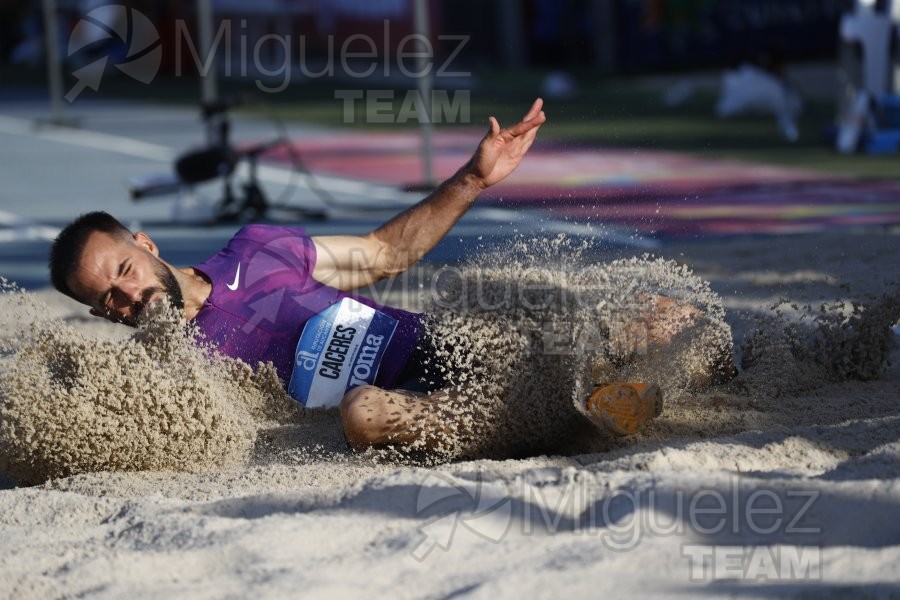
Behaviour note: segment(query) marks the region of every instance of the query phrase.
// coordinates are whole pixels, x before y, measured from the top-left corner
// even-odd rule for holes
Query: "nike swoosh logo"
[[[241,267],[241,264],[239,263],[235,276],[234,280],[231,284],[227,284],[227,288],[232,291],[236,291],[238,287]]]

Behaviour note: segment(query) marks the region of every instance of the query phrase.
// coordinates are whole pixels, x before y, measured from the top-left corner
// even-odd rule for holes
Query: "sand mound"
[[[255,372],[242,362],[213,357],[192,342],[190,333],[171,315],[156,316],[130,339],[116,341],[95,339],[60,321],[37,318],[20,324],[16,333],[6,338],[9,353],[0,382],[0,470],[23,482],[36,482],[83,472],[137,470],[196,472],[247,463],[260,428],[266,422],[287,416],[294,403],[288,404],[272,368],[262,366]],[[5,301],[18,307],[20,316],[41,314],[39,303],[23,292],[7,292]]]
[[[771,308],[771,313],[758,320],[758,325],[744,341],[742,349],[744,370],[729,390],[759,398],[779,398],[798,394],[815,389],[826,383],[853,380],[867,381],[877,379],[882,373],[891,350],[894,335],[891,328],[900,316],[900,293],[895,289],[890,289],[865,303],[857,301],[834,301],[816,306],[779,303]]]

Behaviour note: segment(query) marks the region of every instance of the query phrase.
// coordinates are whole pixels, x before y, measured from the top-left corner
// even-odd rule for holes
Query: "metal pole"
[[[893,94],[900,94],[900,47],[900,43],[894,46],[894,51],[890,59],[892,63],[892,68],[891,72],[893,80],[890,87]],[[890,15],[897,32],[900,32],[900,0],[892,0],[892,5]]]
[[[418,84],[418,91],[425,110],[425,119],[420,121],[421,152],[423,164],[423,185],[430,186],[435,184],[433,169],[432,138],[433,129],[432,120],[432,85],[430,63],[427,55],[430,37],[428,0],[415,0],[414,7],[414,26],[419,42],[419,49],[418,67],[419,71]]]
[[[212,49],[212,22],[213,18],[211,0],[197,0],[196,6],[197,22],[201,56],[203,57],[202,61],[209,60]],[[217,85],[216,62],[213,58],[210,62],[210,70],[205,73],[200,72],[202,97],[203,102],[212,102],[218,98]]]
[[[63,115],[63,77],[58,40],[58,25],[56,0],[43,0],[43,9],[45,37],[45,48],[47,56],[47,69],[51,110],[50,122],[56,124],[62,124],[64,120]]]
[[[502,0],[499,5],[500,9],[501,51],[505,67],[520,68],[525,66],[526,58],[524,36],[524,25],[522,11],[522,2],[518,0]]]
[[[592,0],[590,7],[590,16],[595,34],[593,47],[594,55],[594,64],[602,74],[614,74],[617,67],[617,46],[616,3],[612,0]]]

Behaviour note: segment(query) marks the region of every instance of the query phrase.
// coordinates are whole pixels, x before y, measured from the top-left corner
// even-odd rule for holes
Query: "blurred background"
[[[900,73],[897,69],[900,0],[194,0],[186,1],[4,0],[0,4],[0,212],[0,265],[9,275],[34,284],[42,281],[42,268],[32,257],[38,257],[60,225],[85,210],[103,208],[161,235],[185,240],[175,255],[187,261],[226,237],[231,223],[265,219],[303,223],[314,233],[363,231],[417,199],[466,161],[492,113],[508,124],[521,116],[535,96],[543,96],[550,120],[525,165],[500,189],[490,192],[458,230],[461,240],[511,228],[599,236],[613,245],[654,247],[671,239],[705,239],[716,236],[794,234],[865,227],[895,228],[900,222],[897,152],[900,148]],[[433,256],[442,259],[465,254],[467,246],[447,243]]]

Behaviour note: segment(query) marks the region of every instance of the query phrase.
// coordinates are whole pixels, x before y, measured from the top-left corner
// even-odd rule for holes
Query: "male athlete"
[[[59,291],[91,307],[90,314],[133,326],[146,305],[168,297],[220,352],[252,364],[271,361],[291,394],[307,406],[340,405],[344,430],[353,449],[418,442],[428,448],[442,426],[425,407],[441,400],[440,382],[425,381],[423,366],[431,350],[424,338],[422,316],[347,293],[401,273],[432,249],[467,211],[482,190],[503,180],[518,166],[546,118],[539,98],[520,122],[504,130],[492,116],[489,130],[471,159],[432,194],[365,236],[306,236],[301,229],[256,224],[242,228],[223,250],[197,266],[177,268],[160,259],[158,247],[144,232],[132,233],[109,215],[101,212],[85,214],[61,231],[50,252],[51,281]],[[661,411],[661,394],[655,385],[613,384],[598,388],[586,406],[614,433],[630,434]],[[660,298],[657,307],[670,316],[683,317],[686,309]]]

